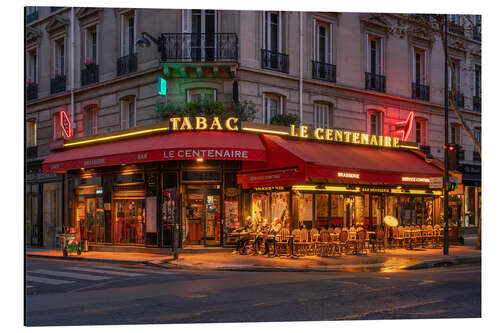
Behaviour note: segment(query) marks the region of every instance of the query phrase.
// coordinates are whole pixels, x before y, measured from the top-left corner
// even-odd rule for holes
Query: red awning
[[[266,151],[258,135],[235,132],[180,132],[144,137],[135,139],[69,149],[50,153],[43,163],[43,173],[55,173],[74,169],[100,167],[125,164],[172,160],[193,160],[199,158],[210,160],[266,161]]]
[[[268,161],[256,163],[243,163],[243,170],[238,179],[245,188],[260,186],[267,186],[265,177],[255,178],[263,172],[277,172],[281,169],[296,169],[297,184],[305,183],[309,177],[313,180],[318,179],[350,183],[427,185],[429,177],[442,177],[442,171],[437,167],[425,161],[425,159],[412,153],[411,151],[397,150],[338,144],[320,143],[311,141],[287,139],[272,135],[261,135],[268,152]],[[276,180],[273,185],[279,185]]]

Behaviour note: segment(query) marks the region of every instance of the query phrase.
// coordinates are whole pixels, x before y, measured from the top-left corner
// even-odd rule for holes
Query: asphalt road
[[[31,326],[173,323],[194,323],[339,320],[425,318],[477,318],[481,316],[481,265],[464,265],[413,271],[381,272],[349,272],[343,271],[326,273],[187,271],[166,270],[143,266],[130,266],[71,261],[31,259],[27,261],[26,304],[26,325]]]

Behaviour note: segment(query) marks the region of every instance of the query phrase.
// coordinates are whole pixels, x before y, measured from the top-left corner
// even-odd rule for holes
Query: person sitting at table
[[[246,247],[250,239],[249,232],[252,232],[256,230],[256,223],[252,220],[251,216],[247,216],[246,220],[246,224],[240,232],[246,232],[247,234],[242,237],[238,240],[236,251],[240,252],[240,250],[243,250],[241,254],[246,254]]]
[[[258,252],[261,247],[262,242],[263,242],[267,241],[268,235],[270,228],[267,219],[263,219],[262,224],[260,224],[257,228],[257,236],[255,241],[255,245],[256,253],[258,253]]]
[[[276,247],[276,235],[281,231],[282,227],[282,222],[279,218],[275,218],[273,221],[272,225],[268,234],[271,237],[268,237],[265,243],[265,250],[264,255],[268,254],[269,252],[269,243],[273,244],[273,249],[277,248]]]

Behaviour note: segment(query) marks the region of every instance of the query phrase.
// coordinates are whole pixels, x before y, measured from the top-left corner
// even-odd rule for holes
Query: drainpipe
[[[300,12],[300,35],[299,56],[299,107],[300,119],[300,123],[302,126],[303,118],[303,57],[302,53],[303,49],[303,12]]]
[[[71,115],[72,131],[74,134],[74,130],[76,127],[75,117],[74,106],[75,108],[74,101],[74,57],[75,51],[74,53],[75,48],[74,19],[74,7],[71,7],[71,14],[70,27],[71,31],[70,36],[71,40],[70,55],[70,76],[71,76],[70,80],[71,102]]]

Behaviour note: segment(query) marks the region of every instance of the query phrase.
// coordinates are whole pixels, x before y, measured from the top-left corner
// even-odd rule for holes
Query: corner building
[[[413,112],[415,123],[406,141],[416,143],[427,157],[443,160],[443,52],[440,43],[419,35],[397,36],[391,33],[395,21],[409,19],[409,15],[311,12],[291,12],[44,7],[26,7],[26,92],[27,174],[26,239],[29,246],[53,246],[63,226],[82,222],[95,243],[132,244],[163,246],[171,236],[162,225],[165,213],[171,224],[185,225],[182,234],[184,244],[225,244],[223,227],[229,216],[236,225],[251,213],[249,191],[252,186],[238,181],[253,163],[268,163],[263,160],[250,160],[234,154],[224,158],[194,155],[194,150],[203,146],[176,147],[179,140],[157,141],[157,154],[174,149],[174,159],[151,159],[150,147],[133,150],[143,155],[111,163],[95,151],[99,147],[110,150],[108,144],[94,142],[71,146],[65,144],[159,128],[164,125],[157,111],[156,102],[186,103],[201,100],[221,101],[228,109],[234,99],[255,102],[258,112],[249,128],[259,129],[280,113],[294,115],[309,129],[324,128],[390,137],[400,136],[401,126]],[[459,74],[460,107],[466,121],[479,139],[481,134],[481,62],[480,17],[474,17],[473,23],[458,15],[451,15],[456,24],[450,34],[450,51]],[[463,182],[457,191],[454,219],[476,227],[480,217],[480,158],[451,112],[450,141],[459,147]],[[95,145],[85,158],[84,162],[41,172],[42,162],[52,155]],[[262,152],[266,133],[241,130],[229,142],[239,142],[241,137],[257,137],[252,148]],[[161,53],[152,40],[150,48],[139,48],[135,42],[146,32],[165,45]],[[226,146],[198,137],[214,155]],[[167,81],[167,96],[158,96],[158,77]],[[339,217],[331,215],[333,195],[328,192],[328,218]],[[306,177],[301,185],[320,183],[317,177]],[[63,112],[68,116],[71,131],[61,119]],[[143,213],[156,206],[156,217]],[[242,145],[229,148],[235,151],[251,149]],[[356,168],[337,172],[356,175]],[[410,198],[407,207],[422,205]],[[128,226],[126,220],[133,217],[137,226]],[[190,136],[189,132],[167,134],[173,136]],[[115,144],[126,145],[127,140],[118,139]],[[79,149],[72,158],[82,159]],[[267,170],[267,165],[259,164],[260,171]],[[131,134],[130,140],[143,140]],[[346,207],[339,200],[335,207]],[[295,203],[289,194],[290,208]],[[199,219],[219,222],[195,222]],[[189,215],[192,222],[181,219]],[[154,230],[151,218],[157,222]]]

